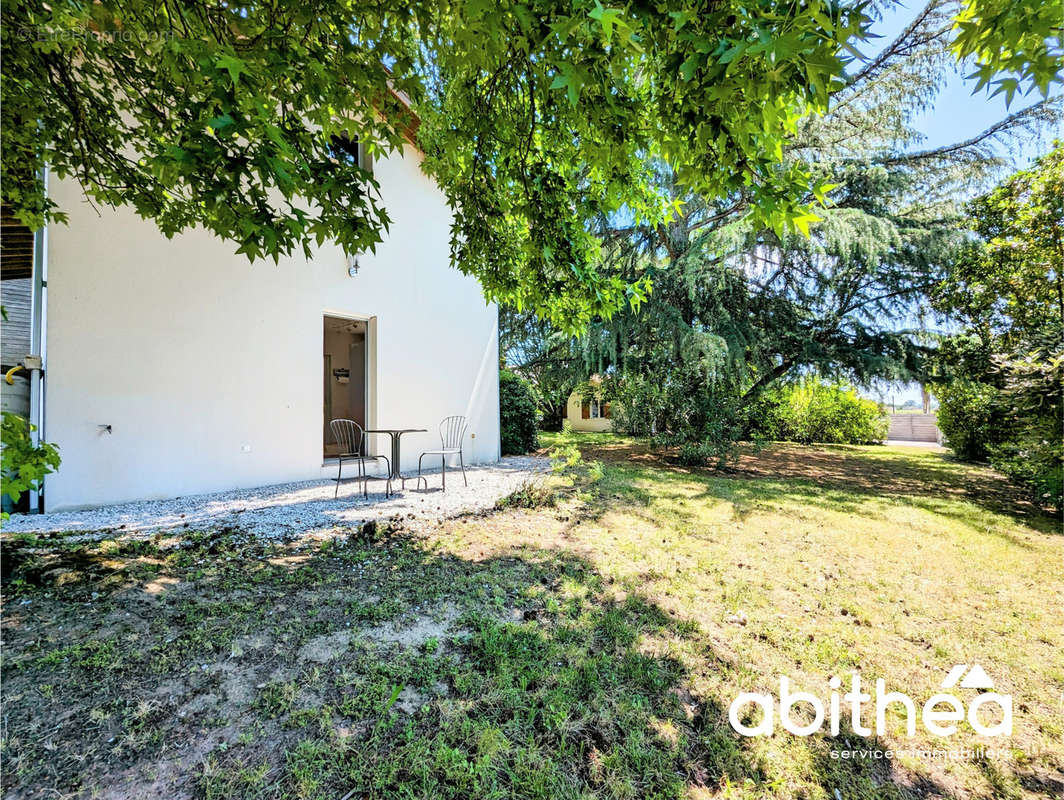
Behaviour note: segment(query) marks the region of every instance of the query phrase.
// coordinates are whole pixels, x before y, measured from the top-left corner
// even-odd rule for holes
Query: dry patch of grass
[[[586,460],[555,480],[551,491],[529,486],[494,512],[451,521],[415,539],[396,528],[339,532],[318,542],[264,543],[231,531],[87,543],[68,538],[3,537],[3,775],[5,796],[265,798],[468,797],[766,798],[1053,797],[1064,794],[1064,657],[1064,541],[1053,522],[1011,504],[994,474],[957,465],[937,453],[876,448],[783,448],[747,455],[733,474],[677,468],[661,453],[616,437],[570,437]],[[954,663],[979,663],[1016,702],[1016,726],[1003,757],[946,762],[914,757],[886,761],[833,759],[841,743],[826,736],[745,739],[730,729],[726,709],[737,692],[776,690],[779,674],[826,698],[828,677],[857,671],[922,700],[932,694]],[[844,749],[900,744],[902,718],[895,712],[882,742],[844,731]],[[961,730],[949,746],[979,743],[972,730]],[[943,744],[919,737],[911,745]]]

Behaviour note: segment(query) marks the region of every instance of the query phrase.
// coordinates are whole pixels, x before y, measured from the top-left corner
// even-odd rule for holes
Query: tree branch
[[[976,146],[1024,121],[1029,116],[1039,111],[1043,111],[1047,101],[1040,101],[1033,105],[1009,115],[975,136],[963,141],[942,147],[909,153],[898,154],[878,160],[878,163],[885,165],[903,164],[915,161],[946,158],[959,152]]]
[[[943,4],[942,0],[931,0],[908,26],[885,48],[872,60],[868,63],[848,81],[848,87],[853,86],[872,76],[896,57],[904,54],[913,48],[934,40],[950,29],[948,26],[918,40],[911,40],[914,34]]]

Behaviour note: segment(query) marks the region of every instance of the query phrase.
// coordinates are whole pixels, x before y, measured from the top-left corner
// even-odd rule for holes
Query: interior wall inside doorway
[[[326,456],[335,455],[337,449],[329,427],[331,419],[350,419],[366,427],[366,322],[325,316],[323,353],[324,435],[324,452]]]

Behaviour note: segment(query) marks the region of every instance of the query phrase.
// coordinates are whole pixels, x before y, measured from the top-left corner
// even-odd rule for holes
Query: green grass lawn
[[[999,476],[917,448],[775,446],[747,453],[727,472],[678,467],[663,453],[612,435],[545,435],[547,446],[578,447],[584,458],[543,489],[516,493],[508,506],[413,534],[396,525],[294,543],[263,543],[229,530],[79,544],[70,538],[3,537],[3,781],[8,797],[399,798],[705,798],[1060,797],[1064,792],[1064,543],[1058,523],[1019,503]],[[892,705],[884,738],[860,737],[844,725],[840,735],[741,737],[728,725],[728,706],[739,691],[777,691],[779,675],[825,699],[831,675],[877,678],[923,703],[954,665],[978,663],[1015,702],[1014,733],[1004,741],[978,738],[966,724],[950,739],[904,738],[902,717]],[[843,750],[972,746],[981,743],[1005,750],[991,757],[952,761],[907,754],[893,760],[833,757]]]

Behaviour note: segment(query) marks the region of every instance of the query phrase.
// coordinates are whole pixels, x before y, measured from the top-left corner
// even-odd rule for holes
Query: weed
[[[267,718],[275,718],[289,713],[292,709],[298,690],[296,682],[271,682],[261,687],[255,706],[264,713]]]
[[[90,640],[85,642],[70,645],[53,650],[38,658],[35,664],[39,667],[51,667],[78,668],[90,670],[96,670],[116,667],[119,661],[119,656],[115,643],[111,641]]]
[[[496,501],[496,509],[519,508],[533,509],[547,507],[554,507],[557,503],[557,494],[541,480],[533,479],[524,482],[508,495]]]

